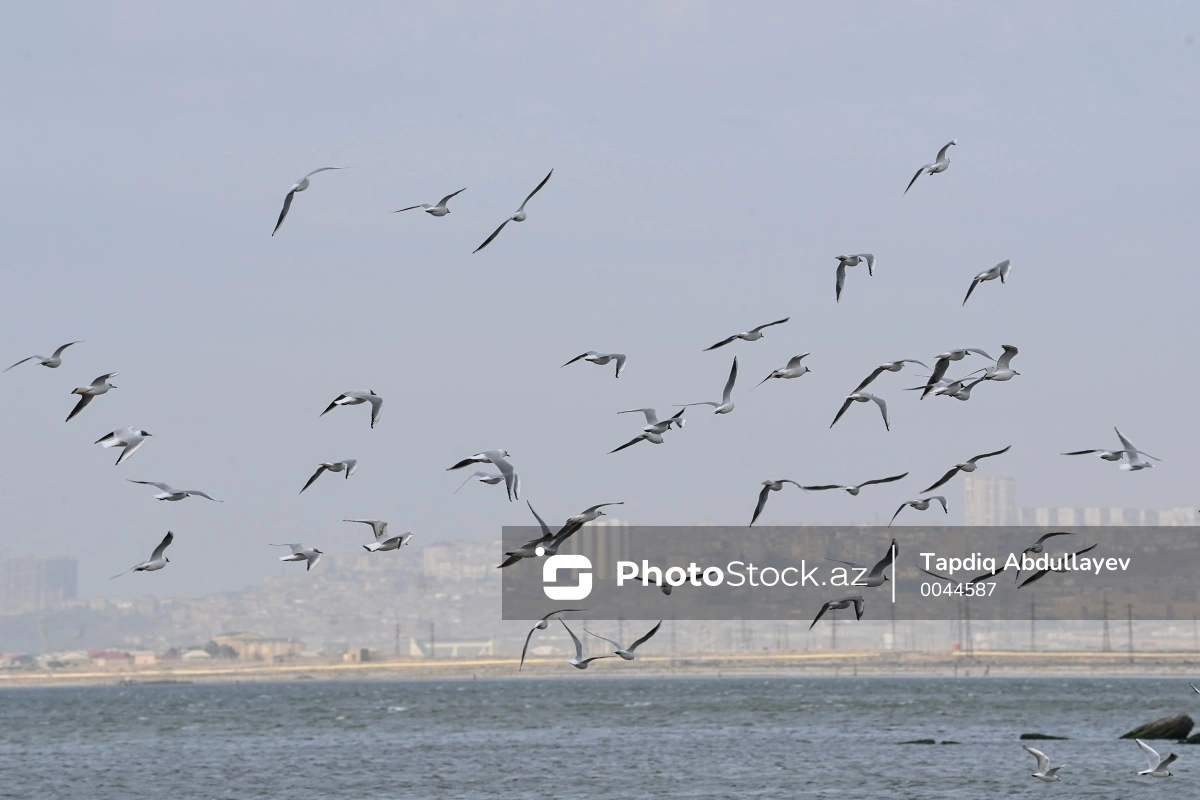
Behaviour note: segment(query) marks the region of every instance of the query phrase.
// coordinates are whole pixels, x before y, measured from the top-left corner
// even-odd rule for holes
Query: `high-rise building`
[[[600,579],[616,578],[615,563],[619,560],[631,560],[630,528],[628,523],[608,516],[587,524],[576,533],[566,539],[559,552],[564,553],[575,553],[585,555],[592,562],[596,577]]]
[[[1015,494],[1015,482],[1013,478],[997,477],[969,474],[964,476],[965,512],[965,524],[969,526],[1008,526],[1018,524],[1018,517]]]
[[[73,558],[54,558],[26,557],[0,560],[0,614],[20,614],[54,609],[77,597],[77,561]]]

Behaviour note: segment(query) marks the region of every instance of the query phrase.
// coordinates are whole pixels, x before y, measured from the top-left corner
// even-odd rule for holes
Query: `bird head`
[[[607,514],[601,510],[599,510],[596,512],[597,516],[603,516]]]
[[[883,575],[882,578],[883,581],[888,581],[889,579],[887,575]]]
[[[164,561],[168,563],[170,563],[170,559],[164,556]]]
[[[323,551],[319,550],[320,549],[313,548],[313,552],[319,554],[323,554]]]
[[[144,430],[139,430],[139,434],[145,437],[148,437],[154,435]]]
[[[378,396],[373,390],[369,390],[369,394],[370,394],[373,396]]]
[[[74,394],[78,394],[82,395],[84,393],[84,389],[80,388],[75,388],[69,393]]]

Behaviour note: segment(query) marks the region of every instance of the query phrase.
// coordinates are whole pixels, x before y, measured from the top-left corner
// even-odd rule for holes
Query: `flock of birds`
[[[1147,759],[1148,765],[1146,769],[1137,772],[1137,776],[1143,776],[1163,778],[1173,776],[1168,767],[1178,759],[1177,754],[1173,753],[1163,757],[1153,748],[1140,739],[1134,739]],[[1049,758],[1046,754],[1038,749],[1025,745],[1021,745],[1025,750],[1035,757],[1037,764],[1035,772],[1030,775],[1044,782],[1053,782],[1061,780],[1057,773],[1067,765],[1062,765],[1051,767]]]

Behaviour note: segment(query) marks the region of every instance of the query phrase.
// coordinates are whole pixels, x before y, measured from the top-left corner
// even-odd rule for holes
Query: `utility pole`
[[[895,603],[890,604],[891,618],[891,639],[890,648],[894,651],[898,649],[895,609]]]
[[[400,623],[396,621],[394,628],[394,656],[398,658],[400,655]]]
[[[1030,603],[1030,643],[1029,648],[1031,652],[1036,651],[1036,622],[1035,609],[1036,611],[1034,596],[1031,594]]]
[[[1111,652],[1110,626],[1109,623],[1109,602],[1106,594],[1103,595],[1103,625],[1102,652]]]
[[[435,646],[436,642],[435,635],[435,624],[431,619],[430,624],[429,647],[429,658],[432,660],[436,658],[436,654]]]
[[[964,598],[965,625],[964,623],[965,651],[966,655],[973,657],[973,635],[971,626],[970,603],[969,598]]]
[[[829,620],[830,620],[831,642],[831,650],[837,651],[837,623],[838,619],[836,615],[830,615]]]
[[[1134,663],[1133,625],[1132,608],[1132,604],[1127,604],[1127,616],[1128,638],[1128,655],[1130,664]]]

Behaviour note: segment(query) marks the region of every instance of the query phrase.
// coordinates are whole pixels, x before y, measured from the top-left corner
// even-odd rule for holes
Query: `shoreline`
[[[608,677],[930,677],[953,678],[978,677],[1200,677],[1200,654],[1193,651],[1140,653],[989,651],[972,654],[871,651],[847,651],[836,653],[711,654],[684,656],[643,656],[632,662],[621,662],[618,669],[594,669],[587,674]],[[527,658],[523,672],[517,674],[517,658],[455,659],[425,659],[397,658],[368,662],[348,662],[322,658],[304,659],[286,664],[247,664],[235,662],[202,665],[159,665],[0,672],[0,688],[69,687],[116,685],[222,684],[248,682],[287,682],[309,680],[410,681],[414,680],[547,679],[575,673],[563,671],[563,658]]]

